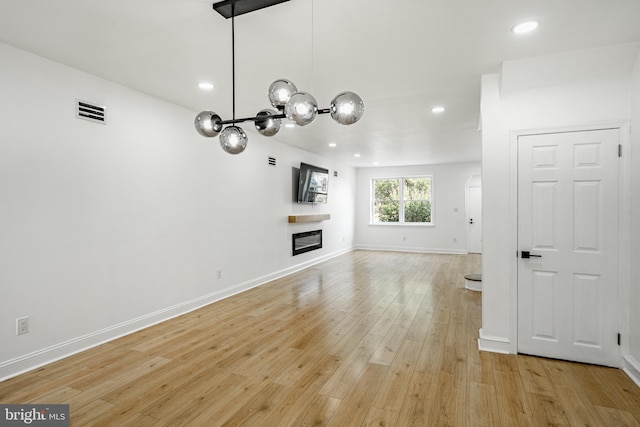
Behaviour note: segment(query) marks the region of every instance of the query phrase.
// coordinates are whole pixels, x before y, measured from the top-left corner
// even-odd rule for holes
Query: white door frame
[[[475,174],[470,176],[465,185],[465,195],[466,199],[465,206],[466,224],[467,230],[467,253],[470,253],[470,192],[470,188],[474,187],[478,187],[482,189],[482,174]],[[485,212],[481,212],[481,215]],[[482,206],[480,208],[482,211]]]
[[[510,268],[510,353],[516,354],[518,349],[518,222],[518,201],[517,197],[518,179],[518,140],[519,136],[611,129],[617,129],[619,133],[619,141],[622,147],[622,156],[619,166],[619,249],[618,276],[619,280],[618,307],[618,322],[622,339],[620,355],[628,354],[629,331],[629,306],[624,302],[629,301],[630,291],[630,242],[629,238],[631,227],[630,210],[627,206],[631,199],[630,190],[630,127],[629,122],[612,122],[588,125],[557,128],[547,128],[510,131],[510,216],[509,235],[511,236],[509,245],[510,251],[513,256]]]

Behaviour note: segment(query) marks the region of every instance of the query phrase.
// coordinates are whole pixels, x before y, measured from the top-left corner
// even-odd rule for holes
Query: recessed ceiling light
[[[530,20],[518,24],[512,27],[512,32],[516,34],[522,34],[530,32],[538,28],[540,24],[540,21],[536,20]]]
[[[358,153],[357,153],[353,155],[355,156],[353,157],[358,158],[362,156]]]
[[[202,90],[211,90],[215,87],[214,86],[212,83],[208,82],[200,82],[198,85],[198,87]]]
[[[336,147],[338,145],[335,143],[329,143],[328,146],[332,148]]]
[[[292,123],[286,123],[284,126],[287,128],[293,128],[296,126]]]
[[[434,106],[431,111],[435,114],[439,114],[445,111],[445,108],[442,106]]]
[[[379,162],[373,162],[374,167],[375,166],[378,166],[379,164]]]

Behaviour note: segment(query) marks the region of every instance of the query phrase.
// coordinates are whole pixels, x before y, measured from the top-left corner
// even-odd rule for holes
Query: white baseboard
[[[479,350],[484,351],[505,354],[510,354],[510,340],[507,338],[488,335],[484,334],[483,330],[480,328],[479,333],[478,346]]]
[[[640,387],[640,363],[634,357],[630,355],[623,356],[622,367],[623,371]]]
[[[378,245],[357,245],[355,249],[361,250],[378,251],[406,252],[417,253],[449,254],[462,255],[468,254],[467,251],[452,249],[417,247],[396,246]]]
[[[291,267],[211,293],[112,326],[26,354],[10,360],[0,362],[0,381],[13,377],[116,339],[198,309],[215,302],[261,285],[346,253],[352,251],[353,246],[345,249],[306,261]]]

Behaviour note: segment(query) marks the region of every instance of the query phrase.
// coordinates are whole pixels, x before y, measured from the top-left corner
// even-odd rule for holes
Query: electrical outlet
[[[217,271],[217,279],[221,279],[222,277],[222,271],[223,270],[219,269]]]
[[[16,318],[16,335],[20,335],[25,334],[29,332],[29,317],[24,317],[20,318]]]

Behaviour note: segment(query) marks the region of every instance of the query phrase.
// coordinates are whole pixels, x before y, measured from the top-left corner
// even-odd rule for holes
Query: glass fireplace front
[[[312,231],[300,233],[296,233],[292,235],[292,254],[293,256],[310,251],[322,248],[322,230],[316,230]]]

